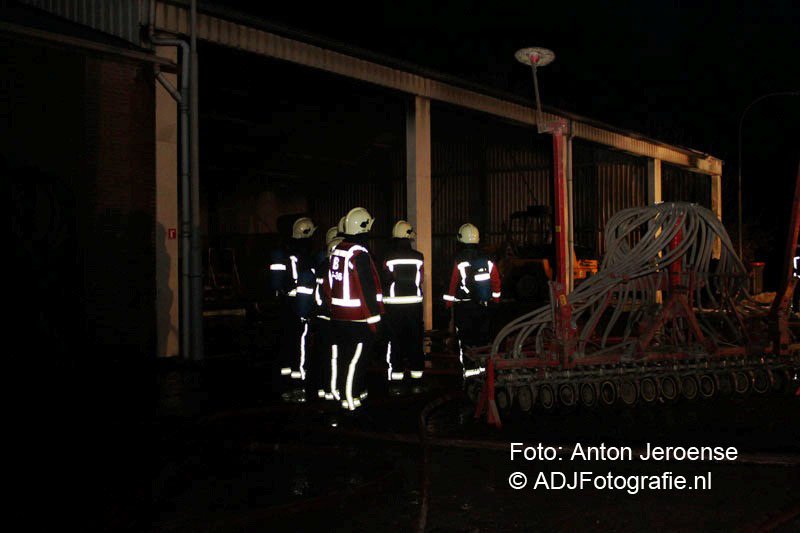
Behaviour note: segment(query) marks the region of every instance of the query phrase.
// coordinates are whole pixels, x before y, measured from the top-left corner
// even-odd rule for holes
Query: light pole
[[[742,192],[742,129],[744,119],[747,113],[754,105],[763,100],[771,97],[780,96],[800,96],[800,91],[786,91],[784,92],[777,92],[765,94],[758,97],[746,106],[740,117],[738,125],[738,250],[740,260],[743,260],[743,233]]]
[[[545,66],[554,61],[556,55],[551,50],[537,47],[531,47],[518,50],[514,55],[518,62],[531,66],[534,85],[535,96],[537,117],[537,129],[539,133],[543,133],[547,131],[547,125],[544,124],[542,117],[542,110],[538,83],[537,68]]]

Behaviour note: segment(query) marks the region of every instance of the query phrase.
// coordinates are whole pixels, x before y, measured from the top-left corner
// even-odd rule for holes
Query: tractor
[[[552,209],[545,205],[529,205],[526,210],[512,213],[504,226],[505,240],[499,251],[499,267],[503,282],[503,294],[522,302],[545,301],[548,297],[548,282],[554,279],[553,268],[555,261],[555,252],[552,225]],[[574,279],[577,284],[598,271],[598,260],[586,258],[591,254],[588,250],[573,248]]]

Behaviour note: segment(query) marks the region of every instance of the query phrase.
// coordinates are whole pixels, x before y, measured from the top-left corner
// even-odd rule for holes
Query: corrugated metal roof
[[[143,11],[147,6],[147,0],[21,0],[21,2],[72,21],[121,38],[138,46],[141,45],[141,34],[140,27]]]

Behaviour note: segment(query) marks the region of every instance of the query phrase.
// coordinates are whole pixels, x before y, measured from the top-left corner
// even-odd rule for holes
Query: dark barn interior
[[[521,2],[514,17],[449,4],[406,13],[386,4],[348,15],[344,7],[270,6],[232,0],[198,3],[194,27],[191,0],[21,0],[0,3],[2,172],[10,178],[14,275],[9,278],[21,341],[7,353],[31,364],[32,431],[23,442],[34,457],[25,464],[44,512],[30,521],[102,531],[360,531],[699,530],[796,531],[800,525],[800,316],[797,265],[800,225],[799,79],[787,66],[787,21],[799,17],[796,6],[741,7],[752,20],[723,13],[704,41],[696,30],[713,18],[706,7],[584,7],[569,15],[570,35],[532,18],[533,8]],[[365,408],[350,413],[309,393],[298,400],[281,372],[289,297],[270,285],[276,250],[284,250],[294,221],[308,215],[316,226],[311,248],[323,250],[326,231],[357,205],[375,217],[364,243],[379,267],[396,244],[390,237],[396,220],[411,220],[425,265],[416,283],[425,294],[418,326],[424,330],[424,378],[393,384],[386,314],[365,357]],[[469,346],[445,297],[463,247],[455,235],[466,221],[480,229],[480,252],[499,266],[502,293],[472,325],[489,331],[481,346]],[[540,487],[539,475],[589,473],[626,479],[682,476],[712,480],[704,490]],[[580,446],[642,450],[655,446],[736,448],[736,460],[579,460],[569,455]],[[530,72],[512,54],[537,34],[556,50],[556,62],[538,70],[545,108],[537,111]],[[744,211],[737,207],[736,120],[756,101],[744,131]],[[754,69],[748,76],[720,38],[736,28],[753,37],[740,57]],[[553,448],[553,461],[508,459],[511,442]],[[310,317],[311,333],[302,355],[319,359],[320,321]],[[519,318],[533,334],[525,339],[508,334],[506,325]],[[643,33],[643,14],[664,20],[667,27]],[[629,227],[614,217],[624,211],[638,213]],[[523,491],[509,477],[521,472],[529,477]],[[196,33],[197,84],[189,50]],[[481,368],[467,377],[465,360]],[[736,231],[742,213],[744,242]]]

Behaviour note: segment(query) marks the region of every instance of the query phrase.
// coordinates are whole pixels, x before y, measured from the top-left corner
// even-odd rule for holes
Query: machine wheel
[[[537,273],[526,273],[519,278],[514,286],[517,298],[522,301],[537,301],[547,299],[547,279],[543,273],[537,275]]]
[[[623,379],[619,385],[619,396],[623,403],[628,406],[633,406],[636,402],[638,398],[638,391],[635,381],[628,379]]]
[[[558,393],[559,402],[566,407],[571,407],[575,405],[576,401],[576,396],[575,389],[572,384],[568,383],[564,383],[559,386]]]
[[[763,368],[759,368],[751,371],[753,391],[759,394],[764,394],[769,391],[771,385],[769,373]]]
[[[516,402],[517,404],[523,412],[528,412],[532,410],[533,404],[533,392],[530,386],[521,386],[516,389]]]
[[[704,399],[708,399],[713,397],[717,391],[717,384],[715,379],[713,375],[709,374],[702,374],[698,379],[698,389],[700,394]]]
[[[593,383],[591,382],[584,382],[580,384],[579,390],[579,394],[582,404],[586,407],[591,408],[596,406],[598,398],[597,391]]]
[[[733,382],[731,374],[727,372],[717,372],[714,376],[717,386],[718,391],[721,396],[730,396],[733,391]]]
[[[555,393],[551,384],[543,384],[539,386],[537,395],[539,403],[543,409],[548,410],[552,409],[555,404]]]
[[[479,400],[482,388],[482,383],[478,380],[471,380],[466,383],[466,393],[469,400],[475,405]]]
[[[733,389],[736,394],[741,396],[745,395],[749,392],[751,384],[750,378],[746,372],[739,370],[730,372],[733,385]]]
[[[698,380],[694,375],[690,374],[686,374],[681,377],[681,391],[684,398],[688,400],[693,400],[697,398],[699,390]]]
[[[770,380],[772,384],[772,390],[778,393],[784,393],[788,389],[789,379],[788,373],[783,369],[778,369],[776,370],[769,370]]]
[[[662,399],[667,402],[673,402],[678,398],[680,390],[678,381],[675,376],[669,375],[659,377],[659,390],[660,390]]]
[[[506,413],[510,410],[511,406],[512,400],[511,396],[507,388],[503,387],[496,390],[496,400],[498,409]]]
[[[606,406],[613,406],[617,399],[617,385],[612,381],[608,380],[601,383],[599,389],[599,394],[601,402]]]
[[[650,377],[645,377],[640,380],[639,387],[640,396],[643,401],[647,403],[651,403],[655,401],[658,397],[658,389],[656,383],[654,379]]]

